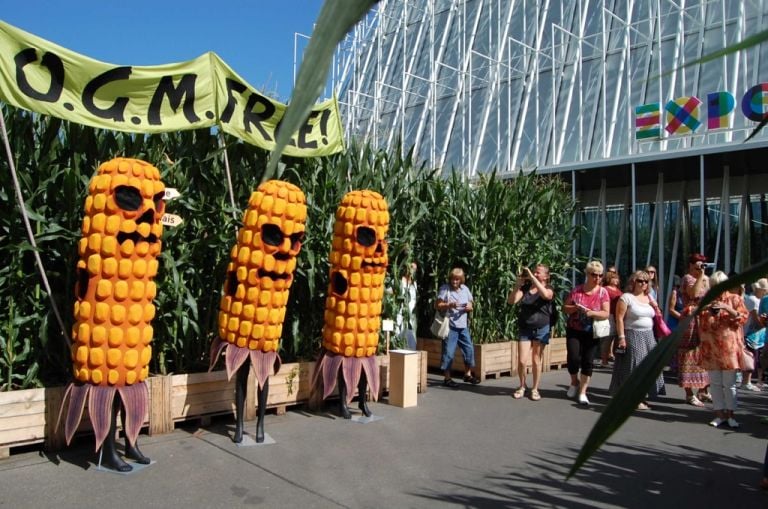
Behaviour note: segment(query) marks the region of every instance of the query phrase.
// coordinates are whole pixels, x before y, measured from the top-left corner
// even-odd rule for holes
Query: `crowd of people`
[[[706,256],[694,253],[689,259],[686,273],[682,278],[675,275],[667,304],[667,317],[658,301],[659,290],[655,267],[648,266],[631,274],[623,286],[618,269],[610,265],[605,271],[601,261],[591,261],[584,267],[585,281],[573,288],[562,303],[566,331],[567,367],[570,379],[566,395],[584,405],[589,405],[588,389],[597,357],[602,368],[612,367],[610,390],[613,395],[660,340],[656,322],[665,318],[669,329],[674,330],[685,317],[691,315],[710,287],[727,280],[728,276],[721,271],[706,275]],[[766,317],[768,310],[768,279],[763,278],[753,284],[748,294],[740,284],[723,292],[696,317],[686,322],[673,365],[676,369],[678,384],[684,389],[686,403],[698,407],[712,403],[715,415],[710,424],[715,427],[725,424],[734,428],[739,427],[734,415],[739,378],[743,390],[763,391],[764,366],[768,363],[768,349],[764,349]],[[544,348],[548,345],[557,314],[549,268],[542,263],[533,268],[523,267],[508,295],[508,303],[517,306],[517,373],[519,384],[512,394],[516,400],[527,396],[535,402],[541,399],[539,388]],[[451,377],[451,367],[457,347],[461,348],[466,368],[464,381],[477,384],[468,318],[472,311],[473,301],[463,268],[454,267],[438,292],[435,309],[449,318],[449,332],[443,343],[441,369],[444,374],[444,386],[458,387]],[[638,409],[651,409],[649,401],[665,394],[664,379],[660,376]],[[532,377],[531,386],[527,384],[528,371]]]
[[[667,315],[658,301],[659,289],[655,266],[633,271],[623,287],[616,266],[605,267],[598,261],[590,261],[584,269],[585,281],[573,288],[563,301],[562,308],[566,321],[567,368],[570,378],[566,396],[585,406],[590,405],[588,391],[596,359],[604,369],[613,364],[609,391],[613,396],[666,334],[684,324],[673,365],[677,372],[677,384],[685,390],[685,402],[698,408],[710,404],[714,414],[708,425],[716,428],[725,425],[733,429],[740,428],[736,416],[738,389],[760,392],[768,387],[763,384],[764,368],[768,363],[768,350],[765,346],[765,335],[768,322],[768,279],[762,278],[752,284],[749,293],[738,283],[720,293],[698,313],[693,313],[709,289],[728,280],[728,276],[720,270],[707,275],[707,258],[700,253],[689,256],[686,275],[674,277],[671,291],[666,303]],[[539,401],[543,353],[549,341],[558,312],[554,303],[554,290],[550,284],[550,271],[546,265],[538,264],[533,270],[523,267],[508,295],[508,303],[517,306],[517,375],[520,382],[511,395],[518,400],[528,395],[531,401]],[[440,287],[435,308],[450,318],[450,331],[443,342],[441,364],[445,386],[455,388],[459,386],[451,377],[451,366],[456,348],[462,348],[466,370],[463,381],[473,384],[480,383],[474,372],[474,358],[468,318],[473,308],[472,294],[466,285],[464,269],[452,268],[446,284]],[[666,395],[664,377],[661,373],[637,409],[651,411],[651,404],[659,395]],[[761,487],[768,490],[768,448]],[[531,386],[526,382],[530,364]]]

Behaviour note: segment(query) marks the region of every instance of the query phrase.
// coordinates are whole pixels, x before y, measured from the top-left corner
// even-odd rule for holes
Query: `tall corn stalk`
[[[522,263],[548,262],[556,272],[566,266],[565,256],[569,251],[571,202],[559,179],[525,174],[509,183],[490,176],[472,184],[455,175],[444,181],[438,171],[415,162],[411,153],[377,151],[368,146],[352,146],[347,152],[326,158],[309,160],[284,158],[285,168],[278,177],[295,183],[306,193],[308,207],[307,236],[299,258],[285,323],[281,355],[287,360],[314,358],[319,348],[328,275],[328,257],[335,211],[344,193],[354,189],[373,189],[388,200],[390,214],[389,249],[390,261],[384,317],[393,318],[402,308],[399,273],[404,265],[414,260],[421,266],[418,275],[421,334],[426,334],[435,292],[454,260],[467,264],[470,284],[478,304],[472,328],[476,341],[495,341],[513,335],[513,311],[504,304],[512,276]],[[71,327],[76,247],[88,184],[97,164],[116,156],[144,158],[159,167],[166,186],[178,189],[182,197],[168,203],[168,211],[184,218],[182,226],[165,229],[157,287],[152,368],[153,373],[204,371],[208,362],[208,349],[215,336],[219,300],[229,254],[248,198],[262,177],[268,153],[235,140],[226,140],[236,209],[231,204],[218,136],[205,130],[146,136],[96,130],[7,108],[11,135],[22,189],[58,307]],[[0,377],[4,389],[64,383],[71,369],[64,340],[43,293],[16,207],[0,211],[0,298],[9,304],[0,308]],[[13,192],[5,163],[0,164],[0,192],[7,198]]]

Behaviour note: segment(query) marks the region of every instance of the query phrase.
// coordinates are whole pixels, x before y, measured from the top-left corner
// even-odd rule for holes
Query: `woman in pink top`
[[[598,261],[590,261],[585,268],[586,279],[584,283],[573,289],[564,302],[563,310],[568,316],[566,326],[567,367],[571,379],[567,395],[570,399],[577,396],[578,403],[582,405],[590,405],[586,393],[593,370],[593,360],[600,340],[593,337],[593,320],[606,320],[609,315],[609,299],[608,292],[599,284],[603,274],[603,265]]]
[[[703,401],[712,401],[706,389],[709,384],[709,378],[706,370],[700,366],[700,358],[698,318],[694,318],[683,333],[677,350],[678,378],[678,384],[685,390],[687,402],[693,406],[704,407]],[[705,256],[697,253],[689,256],[688,271],[682,280],[681,289],[683,300],[683,310],[680,317],[684,318],[691,315],[697,306],[700,299],[709,290],[709,279],[704,273]],[[693,395],[693,389],[697,389],[698,395]]]

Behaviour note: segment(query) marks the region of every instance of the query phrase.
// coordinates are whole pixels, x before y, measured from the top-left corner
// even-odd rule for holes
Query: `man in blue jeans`
[[[436,309],[446,314],[449,319],[449,334],[442,344],[441,369],[444,374],[444,386],[455,388],[459,385],[451,378],[451,367],[457,346],[461,348],[466,369],[464,381],[473,384],[477,384],[481,381],[471,373],[474,366],[474,350],[468,324],[468,315],[473,309],[473,298],[471,292],[465,284],[465,274],[463,269],[457,267],[452,269],[449,275],[448,284],[443,284],[439,290],[436,305]]]

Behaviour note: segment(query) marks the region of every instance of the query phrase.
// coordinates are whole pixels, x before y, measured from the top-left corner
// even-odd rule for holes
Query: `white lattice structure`
[[[635,106],[651,103],[662,103],[684,96],[697,96],[705,103],[709,92],[730,91],[738,102],[747,89],[768,79],[764,56],[766,45],[749,48],[721,58],[680,68],[763,29],[768,7],[761,0],[577,0],[383,0],[340,47],[334,74],[348,137],[361,137],[379,148],[392,149],[400,137],[405,151],[413,147],[418,157],[437,167],[458,169],[470,176],[496,168],[503,174],[523,168],[561,168],[565,165],[715,147],[743,140],[755,125],[736,108],[730,129],[711,131],[705,124],[691,136],[669,135],[656,142],[635,142]],[[701,118],[706,119],[706,104],[702,105]],[[756,142],[763,144],[765,133]]]
[[[574,256],[596,257],[627,272],[650,263],[658,266],[663,298],[675,273],[682,273],[686,254],[701,251],[728,273],[767,257],[768,239],[768,127],[747,143],[743,142],[768,110],[768,44],[752,45],[701,63],[702,57],[746,41],[768,27],[767,0],[382,0],[339,46],[330,82],[340,101],[347,138],[357,138],[388,151],[413,149],[417,158],[445,171],[458,170],[469,178],[496,169],[500,175],[512,177],[521,169],[557,174],[571,184],[573,196],[582,210],[573,220],[588,227],[573,248]],[[673,118],[678,103],[683,106],[681,120],[701,122],[691,133]],[[725,107],[710,112],[710,93],[730,93],[732,106],[721,95],[713,98]],[[637,123],[656,126],[659,135],[638,136]],[[646,115],[635,108],[651,109],[651,120],[637,120]],[[685,110],[699,101],[698,109]]]

